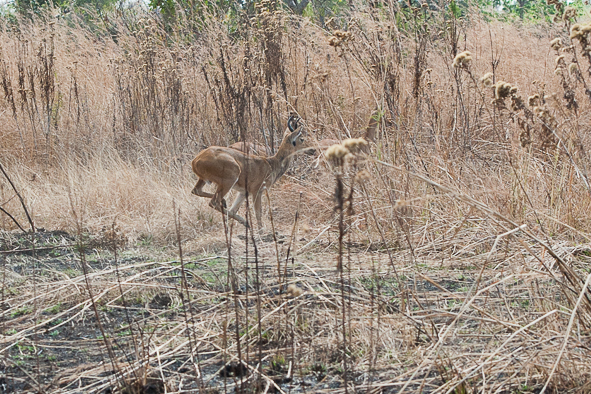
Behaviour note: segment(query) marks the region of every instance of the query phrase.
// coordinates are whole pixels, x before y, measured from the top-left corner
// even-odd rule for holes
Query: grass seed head
[[[559,50],[561,47],[562,49],[562,43],[560,38],[554,38],[550,43],[551,48],[557,50]]]
[[[409,205],[408,201],[401,199],[399,199],[395,201],[394,208],[399,208],[404,207]]]
[[[333,36],[329,38],[329,45],[335,47],[337,47],[341,45],[341,40],[334,36]]]
[[[539,103],[540,98],[539,94],[535,94],[533,95],[528,97],[528,105],[531,107],[536,107]]]
[[[515,91],[511,96],[511,106],[512,110],[516,112],[526,107],[522,98],[516,94],[518,89],[514,87],[511,91],[515,90]]]
[[[471,52],[467,51],[464,51],[456,56],[454,59],[453,63],[453,67],[458,68],[467,68],[471,65],[472,57]]]
[[[578,24],[573,24],[575,25],[572,25],[570,33],[570,38],[579,40],[585,36],[586,35],[582,30],[582,25]]]
[[[300,288],[295,284],[289,284],[286,291],[288,295],[295,298],[303,294],[303,290]]]
[[[333,34],[329,39],[329,45],[334,47],[338,47],[342,46],[342,44],[353,39],[352,34],[350,31],[337,30],[333,30]]]
[[[368,170],[363,170],[361,171],[360,171],[356,174],[355,179],[359,184],[363,184],[370,180],[371,176]]]
[[[494,85],[495,87],[495,97],[497,100],[501,100],[510,96],[511,94],[512,87],[510,84],[503,81],[499,81]]]
[[[561,52],[566,53],[574,53],[575,48],[574,45],[569,45],[571,46],[567,46],[560,49]]]
[[[492,87],[493,85],[493,73],[489,72],[480,78],[480,82],[486,87]]]
[[[349,150],[340,144],[335,144],[328,148],[325,153],[326,159],[334,165],[339,167],[343,165],[345,156],[350,154]]]
[[[340,30],[335,30],[332,34],[340,39],[347,39],[351,37],[351,32],[344,31]]]
[[[350,153],[348,153],[348,154],[344,156],[344,162],[349,165],[355,161],[356,157],[354,154]]]
[[[565,56],[563,55],[558,56],[555,60],[556,66],[559,66],[561,62],[565,59]]]
[[[343,140],[342,145],[352,153],[356,153],[357,152],[364,147],[367,146],[367,141],[363,138],[350,138],[350,139]]]

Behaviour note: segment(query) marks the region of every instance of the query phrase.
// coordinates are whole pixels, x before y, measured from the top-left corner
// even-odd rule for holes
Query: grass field
[[[256,16],[238,27],[213,17],[196,33],[180,20],[176,28],[167,27],[152,15],[130,12],[84,22],[71,15],[3,25],[0,31],[0,166],[0,265],[0,393],[177,393],[289,393],[591,393],[590,187],[589,176],[591,58],[588,17],[567,15],[559,23],[544,25],[484,21],[475,11],[463,18],[430,8],[402,9],[398,3],[358,7],[349,16],[328,21],[326,28],[279,10],[276,3],[264,0],[257,7]],[[324,154],[298,155],[285,175],[263,198],[265,230],[251,231],[209,207],[207,200],[190,194],[196,181],[189,162],[204,147],[247,140],[277,148],[291,112],[301,116],[308,142],[361,136],[373,113],[380,125],[367,153],[352,154],[344,164]]]

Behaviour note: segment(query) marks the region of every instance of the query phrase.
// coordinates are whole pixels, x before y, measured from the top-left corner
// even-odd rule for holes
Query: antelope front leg
[[[228,216],[229,216],[235,219],[247,227],[250,227],[246,220],[240,216],[236,214],[241,204],[245,201],[246,197],[246,193],[239,193],[232,205],[229,209],[228,212]]]
[[[231,214],[235,214],[238,210],[241,204],[245,201],[246,197],[246,194],[244,193],[239,193],[229,210],[230,215]]]
[[[236,220],[243,225],[248,228],[250,227],[246,220],[242,217],[232,212],[231,209],[227,209],[226,207],[225,200],[220,201],[216,201],[215,198],[211,200],[209,205],[213,208],[222,213],[225,215],[226,214],[230,217]]]
[[[227,194],[236,182],[235,179],[234,181],[221,183],[218,185],[218,189],[210,202],[210,206],[224,214],[228,213],[228,216],[236,220],[243,225],[249,228],[249,226],[245,219],[235,213],[244,198],[240,201],[242,193],[238,196],[236,200],[230,209],[227,209],[225,201],[223,197]]]
[[[262,189],[261,191],[260,189],[255,198],[254,204],[255,212],[256,217],[259,231],[260,234],[264,231],[264,227],[262,221],[262,210],[261,206],[262,194]]]

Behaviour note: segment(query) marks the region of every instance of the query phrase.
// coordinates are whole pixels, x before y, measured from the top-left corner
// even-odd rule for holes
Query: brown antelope
[[[288,121],[288,126],[278,150],[274,156],[266,157],[253,155],[228,147],[212,146],[200,152],[192,161],[192,169],[199,179],[192,191],[195,195],[211,199],[210,206],[236,220],[247,227],[249,226],[245,219],[235,213],[246,198],[247,194],[253,197],[256,217],[259,229],[262,230],[261,205],[262,189],[269,188],[284,174],[291,162],[292,155],[308,146],[302,135],[302,129],[298,125],[298,120],[291,116]],[[239,193],[231,207],[227,210],[224,198],[232,188]],[[203,187],[208,181],[216,184],[216,190],[214,194],[203,191]]]

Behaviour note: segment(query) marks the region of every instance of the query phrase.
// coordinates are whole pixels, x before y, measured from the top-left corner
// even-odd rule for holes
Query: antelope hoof
[[[234,219],[236,220],[247,228],[250,229],[251,227],[249,223],[246,219],[239,215],[235,215],[237,214],[233,215]]]
[[[241,217],[236,215],[237,216],[231,217],[237,221],[248,229],[252,228],[251,227],[248,222]]]

